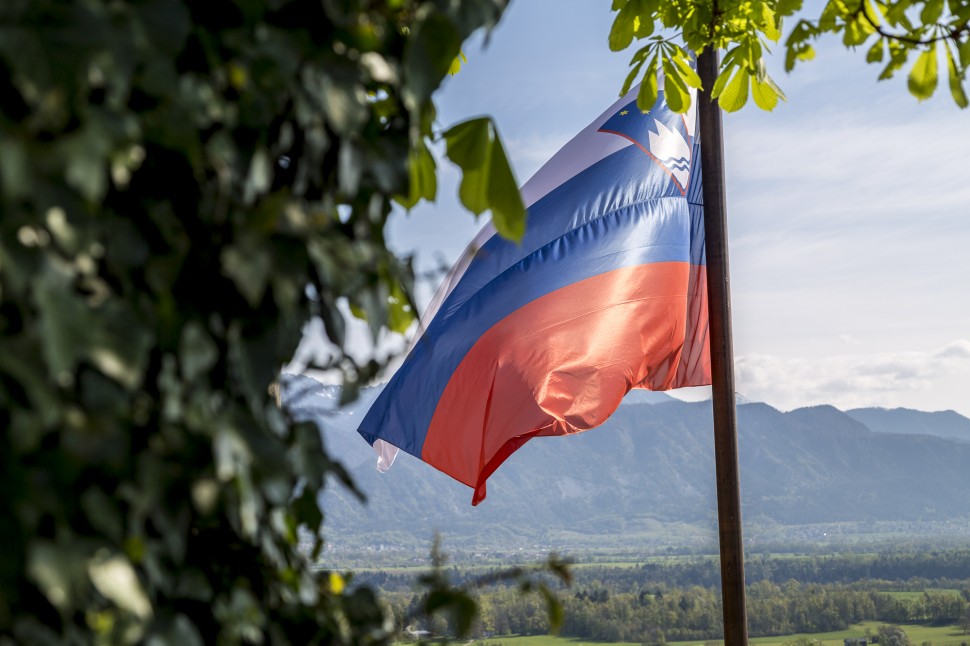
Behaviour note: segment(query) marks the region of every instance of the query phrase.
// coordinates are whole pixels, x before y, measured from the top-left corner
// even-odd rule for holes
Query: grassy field
[[[913,644],[918,645],[930,642],[934,646],[959,646],[970,643],[970,636],[964,635],[962,630],[957,626],[948,626],[936,627],[920,625],[902,625]],[[777,646],[794,639],[804,636],[820,639],[825,646],[841,646],[845,637],[862,637],[867,627],[875,635],[880,622],[865,622],[854,626],[844,631],[814,634],[799,634],[783,636],[754,638],[749,643],[761,646]],[[498,637],[475,643],[497,646],[499,644],[506,646],[640,646],[634,643],[617,643],[595,642],[576,639],[547,636],[531,636],[527,637]],[[670,646],[703,646],[703,640],[680,642],[670,642]]]

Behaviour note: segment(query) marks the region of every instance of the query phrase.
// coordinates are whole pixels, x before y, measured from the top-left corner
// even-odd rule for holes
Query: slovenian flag
[[[711,384],[699,140],[694,106],[687,114],[675,114],[665,104],[663,91],[650,111],[637,108],[635,87],[568,143],[524,185],[521,192],[529,213],[525,236],[519,245],[504,239],[489,225],[479,234],[444,281],[422,322],[424,331],[363,420],[358,432],[379,451],[379,468],[387,468],[400,448],[474,489],[473,505],[485,498],[487,477],[530,438],[583,432],[604,422],[631,388],[659,390]]]

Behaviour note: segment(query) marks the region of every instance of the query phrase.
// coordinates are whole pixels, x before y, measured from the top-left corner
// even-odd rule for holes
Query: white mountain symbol
[[[686,190],[689,175],[691,151],[687,141],[679,131],[668,129],[661,121],[655,120],[657,133],[649,132],[649,149],[652,155],[668,170],[682,190]]]

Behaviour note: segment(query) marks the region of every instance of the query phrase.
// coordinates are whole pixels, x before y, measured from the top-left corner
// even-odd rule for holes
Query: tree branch
[[[959,37],[968,32],[968,21],[964,20],[961,24],[952,27],[938,23],[934,25],[942,30],[947,30],[947,33],[924,39],[902,34],[894,34],[887,31],[870,15],[867,9],[867,4],[864,0],[859,4],[859,8],[856,12],[856,16],[861,15],[880,36],[887,39],[919,46],[932,44],[944,40],[948,40],[959,41]]]

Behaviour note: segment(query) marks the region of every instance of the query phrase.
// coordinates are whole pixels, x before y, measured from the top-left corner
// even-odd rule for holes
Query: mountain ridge
[[[288,378],[284,399],[298,418],[322,422],[325,447],[343,462],[370,501],[363,507],[338,487],[329,488],[322,498],[329,531],[348,540],[426,539],[437,529],[459,541],[513,543],[541,542],[553,536],[575,535],[597,540],[633,538],[686,526],[711,528],[716,515],[711,402],[684,402],[668,396],[625,401],[601,427],[571,436],[533,439],[510,457],[489,480],[488,498],[477,507],[470,507],[471,490],[403,452],[389,473],[376,473],[373,452],[354,430],[363,413],[355,408],[334,410],[340,391],[325,392],[302,378]],[[903,410],[920,432],[910,434],[873,429],[855,416],[830,406],[811,406],[784,413],[762,402],[737,406],[743,514],[747,522],[787,526],[833,523],[941,522],[970,517],[970,443],[932,434],[934,414]],[[364,399],[371,402],[379,390],[365,389]]]
[[[903,408],[869,407],[846,410],[846,414],[863,423],[876,432],[931,435],[970,442],[970,419],[967,418],[952,410],[926,412]]]

